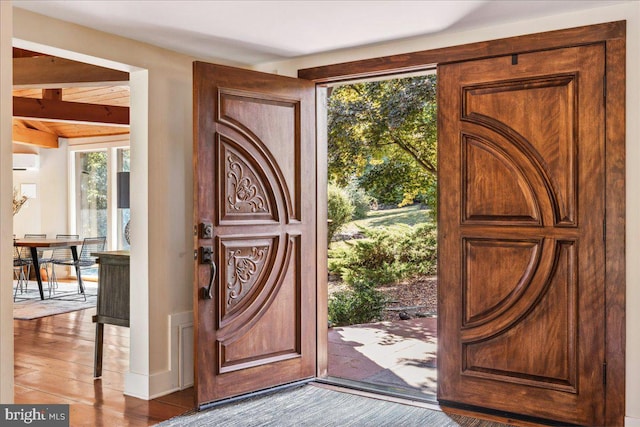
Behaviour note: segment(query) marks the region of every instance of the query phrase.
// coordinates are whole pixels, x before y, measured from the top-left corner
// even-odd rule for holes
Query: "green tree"
[[[83,172],[87,172],[86,189],[87,195],[95,204],[95,209],[103,210],[107,210],[107,165],[106,152],[104,151],[88,152],[84,158],[85,162],[83,166]]]
[[[436,85],[435,74],[406,78],[344,85],[333,89],[328,105],[329,180],[345,187],[353,176],[358,177],[361,186],[381,203],[408,204],[414,201],[424,201],[430,199],[429,194],[435,192],[436,158]]]
[[[80,163],[80,172],[79,181],[81,194],[80,203],[80,212],[81,228],[80,233],[85,236],[90,235],[96,235],[105,236],[107,232],[107,155],[106,151],[97,151],[95,152],[86,152],[78,153],[76,158]]]
[[[339,231],[343,226],[351,220],[354,212],[354,208],[345,190],[334,185],[329,185],[328,192],[327,208],[329,224],[328,225],[328,242],[330,243],[335,233]]]

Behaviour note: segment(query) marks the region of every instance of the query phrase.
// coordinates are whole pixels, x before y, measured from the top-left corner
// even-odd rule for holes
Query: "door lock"
[[[212,239],[213,237],[213,224],[209,222],[203,222],[199,224],[200,234],[200,238],[203,239]]]
[[[209,246],[202,246],[204,247],[200,247],[200,264],[211,264],[213,261],[213,248]]]

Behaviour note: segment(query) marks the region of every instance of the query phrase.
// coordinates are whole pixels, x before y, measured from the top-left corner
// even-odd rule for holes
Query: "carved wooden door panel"
[[[454,402],[578,424],[604,425],[604,242],[604,109],[603,105],[604,47],[593,45],[439,66],[439,308],[438,397],[441,402]]]
[[[316,263],[315,138],[315,86],[310,82],[291,78],[196,62],[194,66],[194,176],[196,240],[199,251],[196,269],[196,298],[194,303],[196,322],[196,397],[197,405],[314,376],[316,363],[316,327],[315,270]]]

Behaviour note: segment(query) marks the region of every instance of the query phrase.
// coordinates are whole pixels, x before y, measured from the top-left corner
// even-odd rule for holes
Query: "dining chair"
[[[20,256],[23,261],[29,264],[29,271],[25,278],[28,283],[30,276],[31,266],[33,266],[33,262],[31,252],[31,248],[27,247],[20,247]],[[24,233],[24,239],[46,239],[47,235],[40,233]],[[44,251],[42,250],[37,250],[38,258],[38,262],[42,259]]]
[[[92,237],[84,238],[80,252],[77,260],[73,260],[73,258],[64,260],[54,260],[52,261],[54,265],[63,265],[76,267],[78,284],[78,293],[82,293],[86,301],[86,297],[81,274],[82,269],[93,268],[96,264],[97,257],[91,255],[92,253],[104,251],[106,243],[106,237]]]
[[[44,265],[47,273],[48,283],[50,292],[58,287],[58,283],[55,271],[54,262],[55,260],[60,261],[72,261],[73,259],[72,253],[70,247],[59,247],[52,250],[49,257],[44,257],[41,261],[42,265]],[[56,234],[56,239],[65,240],[71,239],[74,240],[79,240],[79,234]],[[49,271],[49,266],[51,266],[51,271]]]
[[[28,283],[27,278],[30,273],[30,263],[26,261],[21,258],[21,251],[19,251],[17,247],[14,248],[13,265],[14,277],[16,281],[16,286],[14,292],[14,302],[16,298],[19,289],[21,294],[26,292]],[[27,269],[27,273],[25,276],[25,267]]]

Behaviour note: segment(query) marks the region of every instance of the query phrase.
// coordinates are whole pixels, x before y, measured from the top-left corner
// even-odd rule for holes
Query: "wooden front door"
[[[529,53],[439,66],[439,304],[438,399],[442,402],[453,402],[583,425],[604,425],[605,339],[605,270],[604,221],[605,217],[604,98],[604,45],[594,45]]]
[[[196,396],[198,405],[315,376],[316,362],[316,242],[315,86],[309,81],[196,62],[194,66],[194,145],[195,241],[198,249],[195,286],[196,348],[195,352]]]

